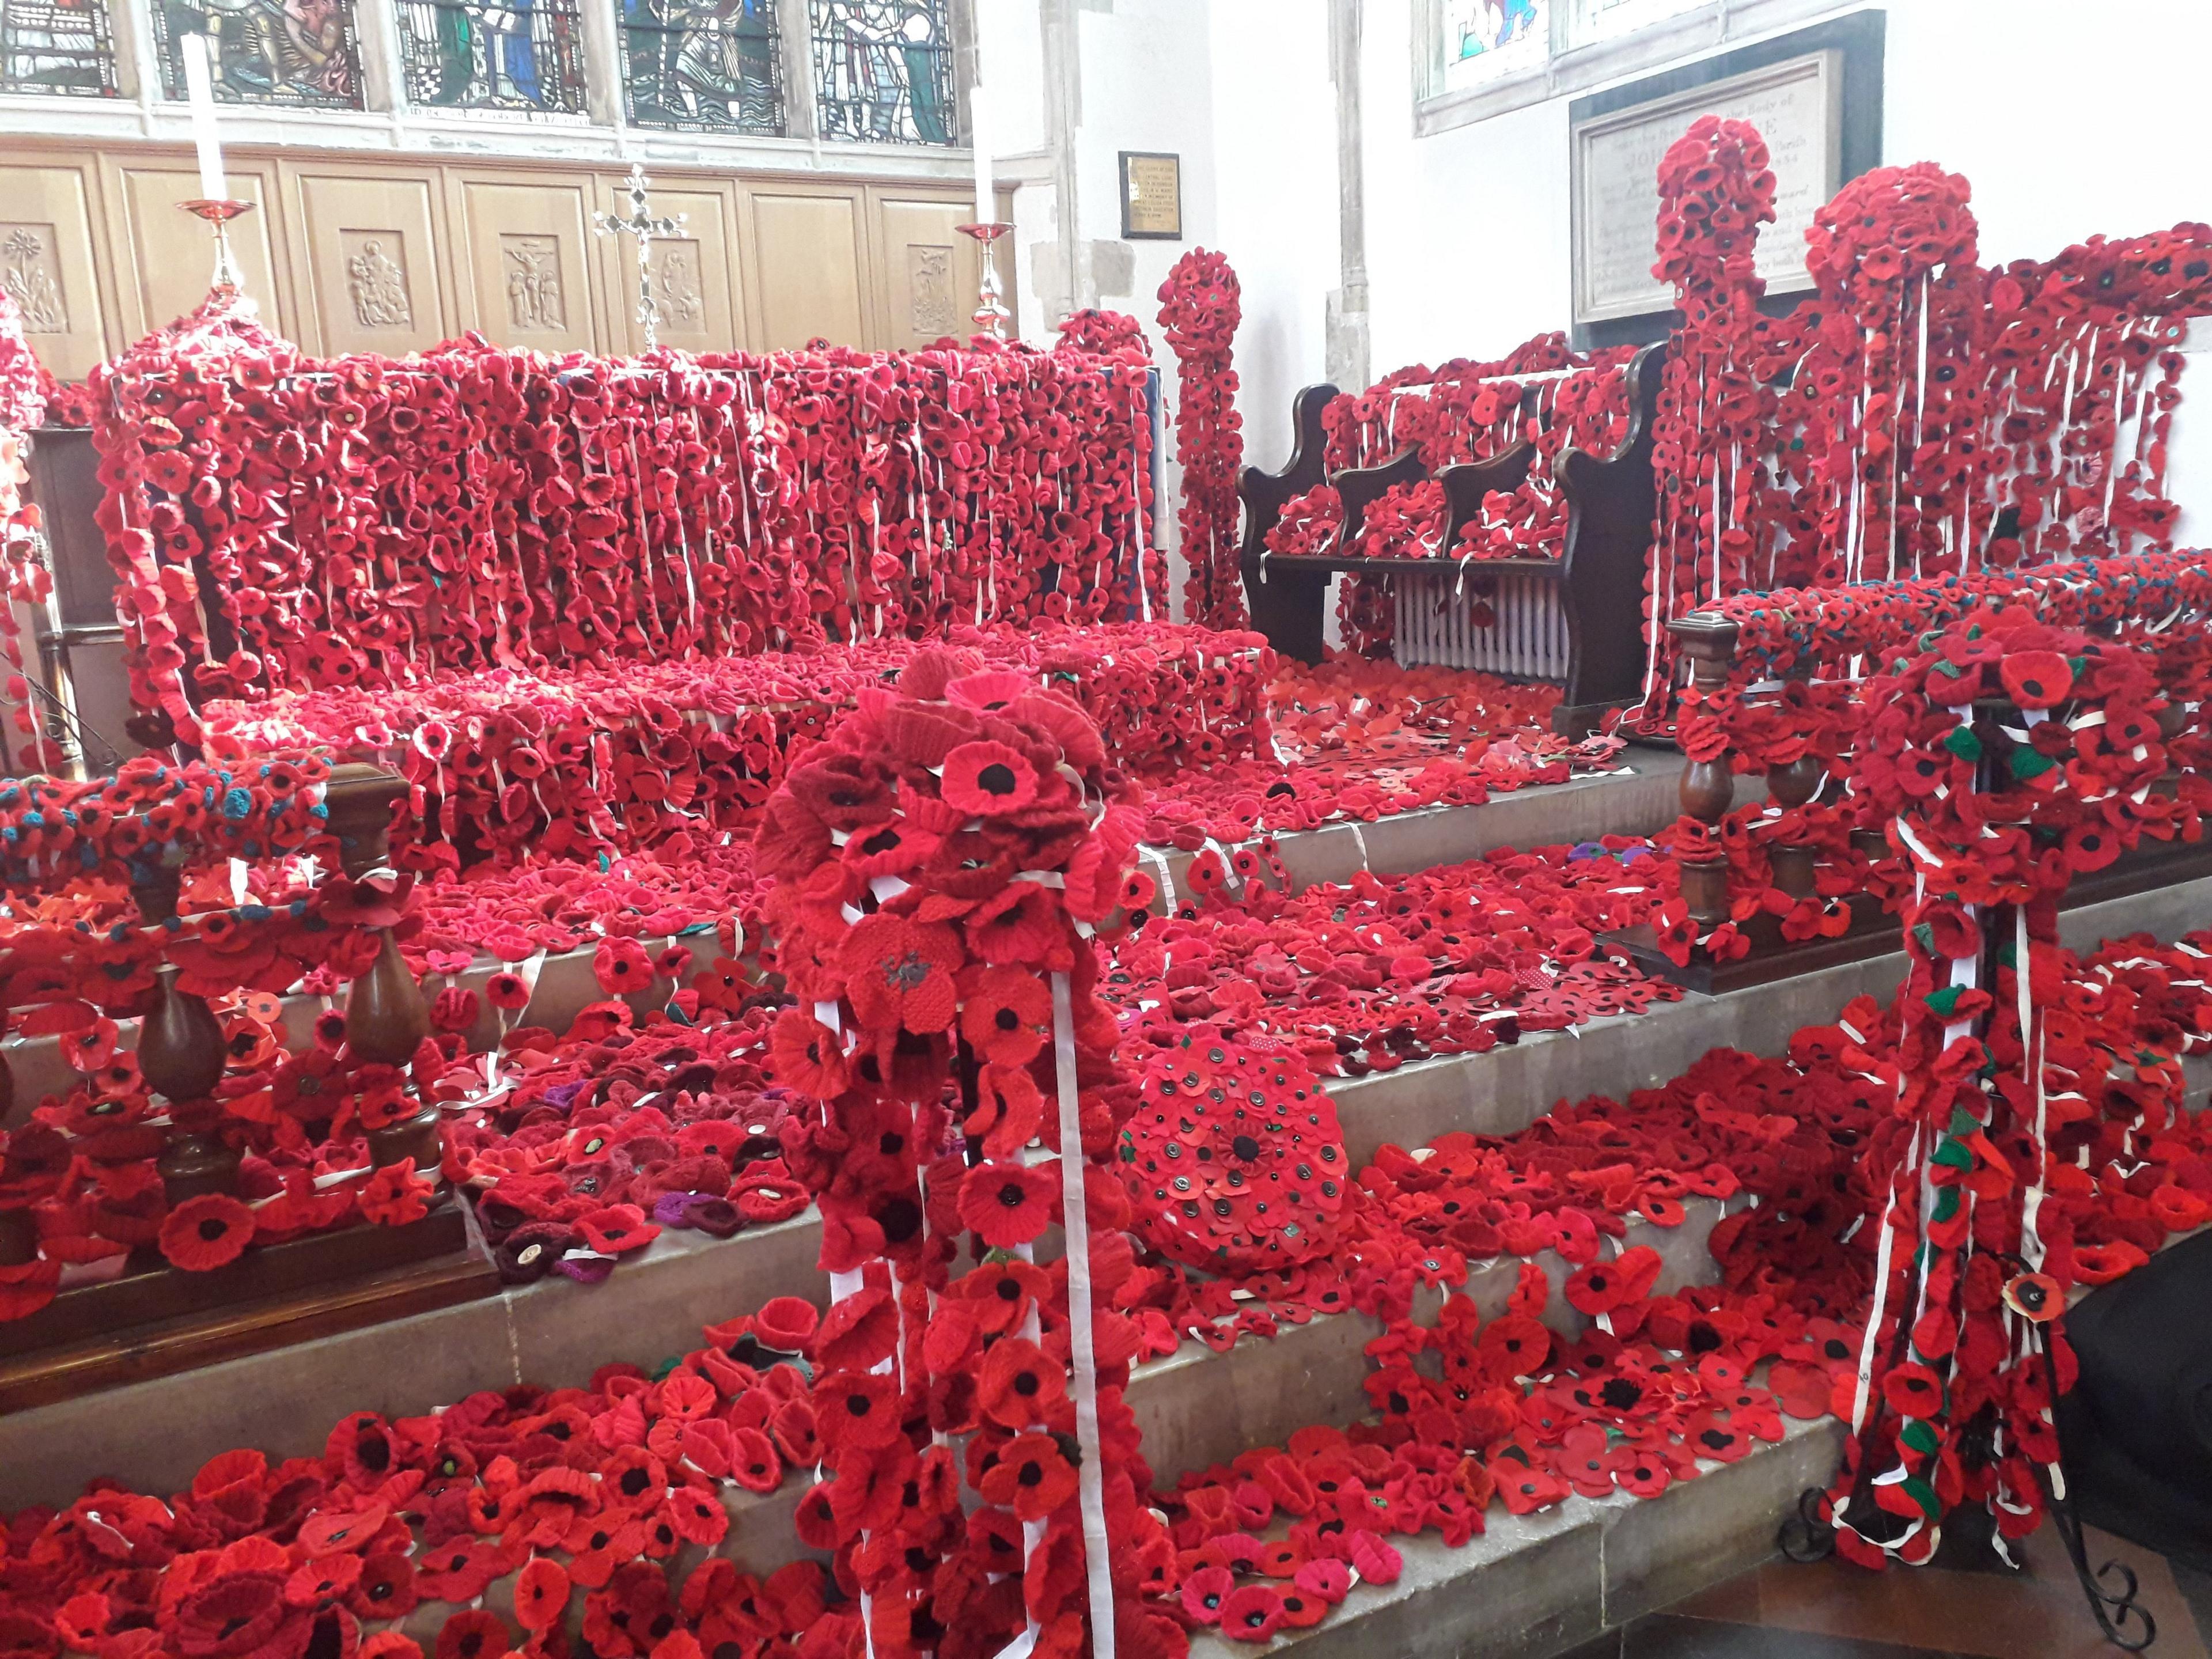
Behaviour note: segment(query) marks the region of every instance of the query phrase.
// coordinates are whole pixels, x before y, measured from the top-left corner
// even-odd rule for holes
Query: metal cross
[[[650,243],[654,237],[672,237],[684,225],[685,215],[654,217],[648,213],[647,179],[641,163],[635,163],[630,170],[625,191],[632,210],[626,219],[605,211],[595,211],[596,230],[602,234],[632,234],[636,239],[640,295],[638,314],[647,353],[656,349],[660,307],[654,296],[649,256]]]

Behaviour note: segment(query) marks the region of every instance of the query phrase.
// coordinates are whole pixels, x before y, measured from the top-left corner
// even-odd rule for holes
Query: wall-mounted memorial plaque
[[[1121,151],[1119,156],[1121,198],[1121,234],[1124,239],[1182,240],[1179,155]]]
[[[1765,137],[1776,177],[1776,221],[1760,230],[1756,267],[1773,293],[1811,286],[1803,263],[1804,233],[1815,210],[1840,187],[1840,54],[1825,50],[1584,124],[1572,129],[1575,319],[1583,323],[1667,310],[1673,303],[1672,287],[1651,276],[1659,201],[1656,172],[1665,152],[1698,118],[1709,114],[1750,122]]]
[[[1657,336],[1674,303],[1672,287],[1652,277],[1658,204],[1656,170],[1666,150],[1705,115],[1749,121],[1765,138],[1777,180],[1776,221],[1760,228],[1756,266],[1773,295],[1790,295],[1811,287],[1803,263],[1804,234],[1816,211],[1848,179],[1874,165],[1880,153],[1881,18],[1879,13],[1856,15],[1575,101],[1570,114],[1574,323],[1578,341],[1589,344]]]

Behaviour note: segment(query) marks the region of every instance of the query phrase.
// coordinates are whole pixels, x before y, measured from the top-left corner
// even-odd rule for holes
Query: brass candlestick
[[[210,300],[222,301],[232,309],[252,313],[255,307],[250,296],[245,294],[242,272],[237,263],[227,229],[229,222],[252,210],[256,204],[247,200],[198,198],[179,203],[179,208],[207,222],[213,228],[216,246],[216,259],[210,295]]]
[[[1010,234],[1014,226],[1003,222],[959,224],[956,229],[978,241],[981,260],[979,306],[973,318],[978,331],[996,341],[1005,342],[1012,314],[1001,298],[1003,291],[995,268],[994,245],[1000,239]]]

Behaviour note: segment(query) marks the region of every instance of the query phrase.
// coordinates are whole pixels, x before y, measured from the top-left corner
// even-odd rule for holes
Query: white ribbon
[[[1092,1628],[1092,1650],[1097,1659],[1115,1659],[1114,1601],[1103,1498],[1085,1171],[1080,1138],[1079,1105],[1070,979],[1065,971],[1054,971],[1052,981],[1070,1328],[1077,1439],[1079,1449],[1079,1490]]]

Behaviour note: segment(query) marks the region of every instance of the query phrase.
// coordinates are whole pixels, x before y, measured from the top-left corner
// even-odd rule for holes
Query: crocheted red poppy
[[[985,740],[960,744],[946,756],[939,780],[941,797],[947,805],[978,817],[1000,816],[1025,807],[1038,798],[1039,779],[1036,768],[1020,750],[1006,744]]]
[[[186,1200],[171,1209],[161,1227],[158,1240],[163,1255],[173,1265],[188,1271],[209,1271],[235,1261],[253,1240],[254,1221],[252,1211],[238,1199],[224,1194],[207,1194]]]
[[[1058,1185],[1057,1170],[1026,1165],[1006,1159],[983,1163],[969,1170],[962,1184],[959,1207],[960,1219],[991,1249],[1007,1249],[1032,1241],[1045,1229]]]
[[[1288,1050],[1266,1050],[1201,1034],[1153,1057],[1141,1082],[1143,1103],[1123,1127],[1119,1146],[1121,1169],[1141,1236],[1165,1254],[1190,1265],[1243,1273],[1277,1269],[1311,1259],[1331,1248],[1344,1202],[1348,1164],[1333,1103],[1301,1060]]]

